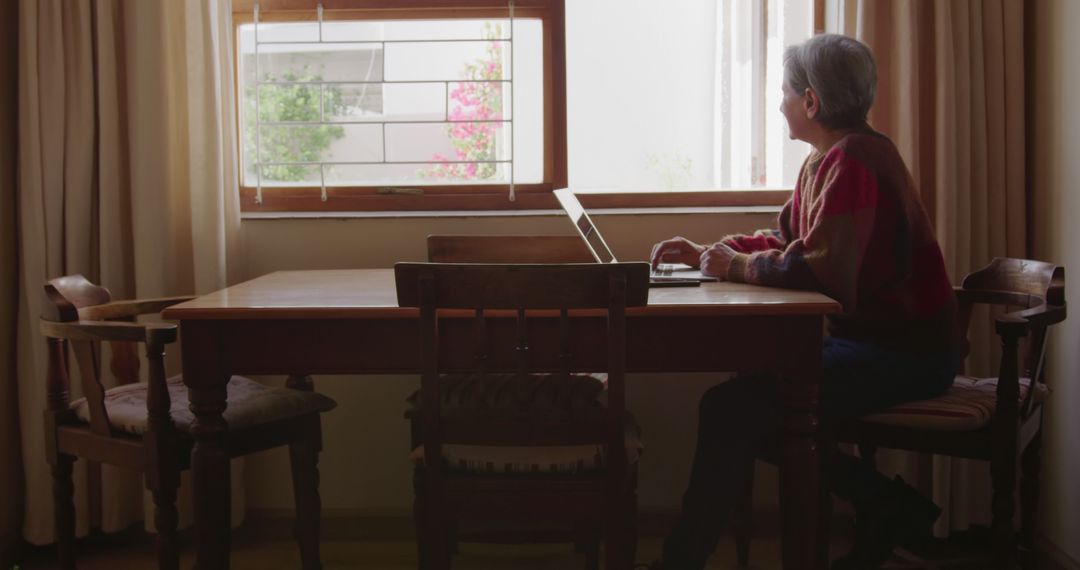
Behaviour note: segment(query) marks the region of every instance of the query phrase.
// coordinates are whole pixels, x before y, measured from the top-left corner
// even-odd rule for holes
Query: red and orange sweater
[[[843,304],[843,312],[828,319],[832,336],[872,342],[885,347],[920,352],[956,351],[959,347],[956,319],[956,303],[940,250],[909,173],[893,143],[885,136],[869,130],[847,135],[825,153],[813,153],[803,165],[792,197],[779,215],[778,230],[763,230],[751,235],[728,236],[721,241],[737,251],[726,277],[732,281],[822,292]]]

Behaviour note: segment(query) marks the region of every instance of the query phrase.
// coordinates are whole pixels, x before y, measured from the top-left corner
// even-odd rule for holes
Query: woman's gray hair
[[[822,34],[814,37],[801,44],[787,48],[784,55],[785,81],[790,89],[801,95],[809,87],[815,91],[820,101],[820,110],[815,119],[828,128],[835,129],[856,127],[863,124],[874,101],[877,77],[876,65],[870,49],[864,44],[850,37],[836,34]]]

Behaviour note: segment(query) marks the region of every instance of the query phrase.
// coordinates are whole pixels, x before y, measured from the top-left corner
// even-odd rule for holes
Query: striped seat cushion
[[[529,375],[523,386],[512,373],[483,375],[445,375],[440,386],[441,412],[444,417],[476,417],[492,419],[512,419],[516,421],[570,421],[594,418],[604,411],[606,375]],[[443,457],[452,469],[476,473],[531,473],[570,474],[599,469],[604,465],[603,445],[547,446],[486,446],[450,444],[442,446]],[[626,413],[625,444],[627,459],[630,463],[637,462],[644,448],[640,428],[630,413]],[[407,414],[415,419],[419,410],[419,390],[408,398],[410,408]],[[424,446],[420,445],[409,452],[409,458],[418,465],[423,463]]]
[[[223,415],[231,429],[242,429],[276,421],[299,417],[310,413],[330,411],[337,403],[327,396],[315,393],[267,386],[241,376],[232,376],[227,386],[227,407]],[[147,429],[147,384],[141,382],[112,388],[105,391],[105,403],[110,425],[113,429],[141,436]],[[167,383],[170,400],[170,414],[174,424],[180,432],[188,432],[195,418],[189,407],[188,393],[180,374],[167,379]],[[72,402],[70,406],[80,421],[90,423],[90,407],[84,397]]]
[[[901,404],[876,413],[863,416],[860,421],[896,426],[947,431],[963,431],[979,429],[988,424],[994,413],[996,406],[998,377],[980,378],[958,375],[950,389],[944,394],[935,398]],[[1045,400],[1049,391],[1043,384],[1036,384],[1034,399],[1038,404]],[[1031,385],[1030,378],[1020,378],[1020,402],[1026,397]]]

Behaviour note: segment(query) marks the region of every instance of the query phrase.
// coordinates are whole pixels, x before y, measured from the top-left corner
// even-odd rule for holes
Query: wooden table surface
[[[415,314],[415,309],[399,308],[397,303],[392,269],[278,271],[168,308],[163,314],[165,318],[173,320],[199,319],[358,318],[400,317]],[[770,288],[729,282],[716,282],[694,287],[659,287],[650,289],[648,307],[628,308],[628,314],[673,316],[690,314],[696,316],[725,315],[819,315],[838,312],[839,304],[820,293]]]

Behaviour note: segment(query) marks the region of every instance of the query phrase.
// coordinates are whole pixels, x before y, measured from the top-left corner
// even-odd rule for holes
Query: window
[[[348,8],[346,1],[264,0],[235,3],[242,206],[245,211],[535,208],[552,188],[566,186],[564,112],[562,49],[553,49],[553,39],[562,37],[561,1],[529,0],[418,1],[400,9],[400,2],[365,2],[363,9]]]
[[[735,189],[739,190],[792,188],[798,168],[808,151],[806,144],[788,140],[786,125],[780,111],[783,49],[810,37],[813,29],[814,0],[682,0],[678,2],[642,1],[633,3],[633,9],[620,9],[618,0],[567,3],[567,54],[570,181],[575,187],[624,192]],[[630,94],[625,97],[611,97],[611,91]]]
[[[785,121],[779,111],[783,48],[810,37],[822,0],[588,0],[515,0],[512,9],[506,0],[431,0],[364,2],[365,9],[351,9],[347,0],[290,0],[236,0],[238,97],[240,101],[243,210],[464,210],[556,207],[549,190],[563,186],[611,193],[585,199],[586,205],[696,205],[783,202],[809,147],[788,139]]]

